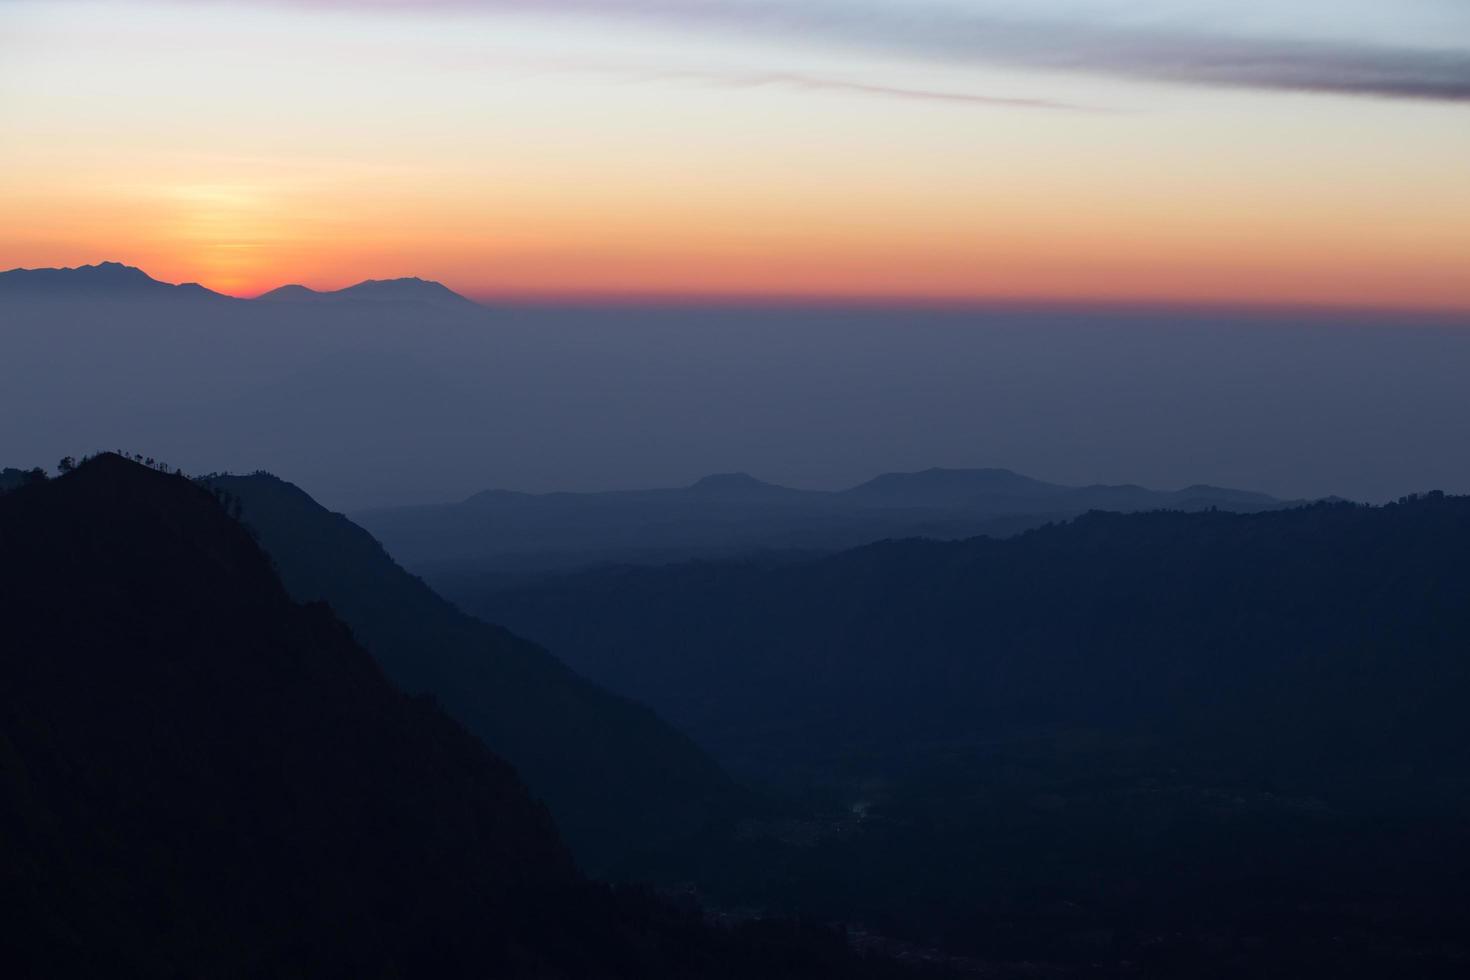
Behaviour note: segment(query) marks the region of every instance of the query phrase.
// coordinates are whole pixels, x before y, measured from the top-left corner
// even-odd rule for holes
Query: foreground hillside
[[[367,532],[321,507],[299,488],[268,475],[211,477],[210,484],[239,502],[241,517],[273,561],[289,593],[299,601],[327,601],[396,684],[413,694],[431,694],[445,710],[515,766],[535,795],[548,803],[559,827],[589,871],[637,874],[652,852],[681,848],[722,822],[739,803],[740,793],[705,753],[646,708],[610,694],[573,673],[543,649],[508,632],[465,615],[399,567]]]
[[[849,956],[840,937],[778,926],[714,929],[656,900],[607,892],[580,879],[544,808],[532,800],[511,768],[429,702],[397,693],[326,605],[293,604],[260,549],[208,491],[185,480],[104,455],[63,477],[0,494],[0,613],[0,944],[9,976],[730,977],[865,975],[870,966]]]

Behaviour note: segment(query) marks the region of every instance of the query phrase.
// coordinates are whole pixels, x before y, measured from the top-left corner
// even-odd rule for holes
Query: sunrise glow
[[[803,297],[963,301],[1008,298],[1194,301],[1470,308],[1470,104],[1454,98],[1417,99],[1176,82],[1115,71],[1060,70],[1005,56],[968,61],[864,44],[856,37],[765,36],[677,17],[598,15],[589,4],[549,4],[534,16],[514,4],[231,4],[16,2],[0,2],[0,268],[124,260],[162,278],[249,296],[291,280],[329,288],[372,277],[425,275],[475,297]],[[1345,16],[1316,31],[1373,41],[1374,23]]]

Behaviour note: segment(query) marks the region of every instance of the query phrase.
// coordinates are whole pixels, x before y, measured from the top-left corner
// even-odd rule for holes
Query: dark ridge
[[[132,298],[169,296],[201,298],[225,298],[195,283],[174,285],[155,280],[140,269],[115,262],[102,263],[72,268],[14,269],[0,273],[0,295],[44,297]]]
[[[66,975],[94,968],[109,975],[244,975],[362,972],[373,975],[434,964],[457,973],[473,960],[510,966],[549,958],[532,931],[555,895],[574,897],[578,881],[544,811],[532,801],[509,768],[431,706],[396,693],[327,607],[292,604],[257,546],[203,488],[106,454],[68,475],[0,497],[5,643],[0,665],[0,751],[4,756],[5,928],[20,975]]]
[[[260,548],[209,489],[105,454],[61,477],[0,494],[0,591],[5,636],[0,648],[0,933],[7,975],[26,977],[279,977],[792,978],[908,976],[896,966],[852,954],[840,932],[765,921],[713,929],[696,909],[590,884],[577,874],[544,809],[530,798],[511,768],[428,700],[396,691],[326,605],[292,603]]]
[[[1005,539],[887,541],[816,559],[715,561],[596,569],[502,587],[449,592],[468,608],[549,645],[595,680],[653,706],[695,737],[742,780],[828,792],[833,814],[780,856],[780,867],[732,861],[721,888],[739,896],[774,895],[816,917],[882,923],[888,932],[958,954],[1035,965],[1039,977],[1460,978],[1470,960],[1470,654],[1470,498],[1431,494],[1380,508],[1334,503],[1256,513],[1200,512],[1095,513]]]
[[[708,744],[730,745],[774,723],[798,725],[801,752],[840,743],[850,720],[871,739],[918,724],[968,733],[1018,724],[1214,724],[1254,746],[1269,733],[1302,751],[1347,743],[1366,751],[1411,736],[1449,752],[1460,713],[1449,706],[1470,694],[1470,663],[1458,654],[1470,643],[1470,567],[1461,558],[1470,541],[1470,498],[1430,496],[1384,507],[1330,504],[1246,514],[1215,512],[1094,513],[1007,539],[884,542],[816,560],[780,562],[735,561],[586,571],[504,589],[475,590],[468,578],[452,594],[470,609],[548,644],[593,679],[650,704]]]
[[[688,739],[644,707],[610,694],[580,677],[539,646],[466,615],[400,568],[368,533],[342,516],[328,512],[297,487],[266,474],[211,478],[210,483],[241,501],[243,517],[274,561],[288,590],[297,601],[328,601],[395,682],[412,694],[432,694],[454,717],[515,765],[535,794],[545,800],[584,863],[600,871],[625,869],[637,856],[676,847],[733,818],[740,795],[716,765]]]

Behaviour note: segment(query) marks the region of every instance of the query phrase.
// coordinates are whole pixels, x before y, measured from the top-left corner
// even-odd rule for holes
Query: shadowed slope
[[[213,478],[211,482],[243,502],[243,517],[275,561],[288,591],[300,601],[327,600],[394,681],[411,693],[431,693],[453,715],[517,767],[535,793],[549,803],[560,827],[587,863],[601,870],[613,867],[637,852],[670,847],[717,821],[736,799],[736,789],[702,751],[646,708],[610,694],[578,676],[538,646],[464,614],[398,567],[367,532],[319,505],[298,488],[268,475]]]
[[[293,604],[250,535],[200,486],[104,455],[67,476],[0,495],[0,613],[0,945],[8,975],[60,977],[280,977],[795,978],[895,976],[896,967],[849,954],[841,934],[773,923],[711,929],[695,911],[588,883],[577,875],[543,808],[531,800],[509,766],[430,703],[398,693],[326,606]]]
[[[379,976],[410,969],[462,972],[471,962],[521,968],[558,954],[534,934],[556,901],[573,898],[580,885],[543,809],[529,799],[511,769],[435,709],[397,694],[325,606],[296,606],[287,597],[258,548],[203,489],[110,456],[93,461],[72,475],[0,497],[0,594],[4,599],[4,655],[0,659],[0,753],[3,757],[5,929],[21,962],[48,973],[271,975],[356,973]]]

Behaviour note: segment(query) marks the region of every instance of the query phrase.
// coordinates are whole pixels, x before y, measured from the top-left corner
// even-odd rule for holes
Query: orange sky
[[[910,64],[894,58],[810,55],[762,48],[759,58],[802,59],[801,70],[915,89],[1044,98],[1085,110],[1004,108],[791,86],[705,84],[670,69],[644,73],[607,67],[669,58],[667,39],[647,31],[590,32],[570,55],[567,36],[517,20],[392,19],[225,6],[21,4],[0,5],[0,268],[124,260],[160,277],[249,296],[291,280],[326,289],[365,279],[420,274],[477,297],[611,295],[1101,299],[1470,308],[1470,112],[1464,105],[1231,91],[1026,71]],[[684,56],[701,64],[747,64],[753,49],[713,42]]]

